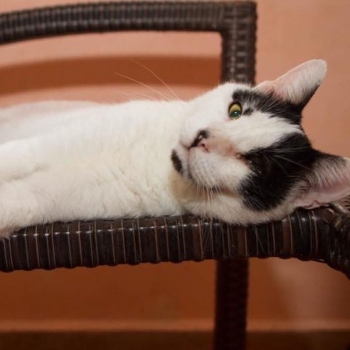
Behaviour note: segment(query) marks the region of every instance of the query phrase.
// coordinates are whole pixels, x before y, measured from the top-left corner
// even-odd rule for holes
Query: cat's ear
[[[308,102],[322,82],[325,76],[327,68],[326,62],[319,59],[314,59],[306,62],[296,67],[280,77],[273,81],[265,81],[256,86],[256,89],[265,93],[271,93],[284,100],[286,100],[296,105],[302,109]]]
[[[302,182],[300,197],[299,195],[295,206],[298,207],[313,208],[342,199],[350,194],[350,159],[321,153],[319,153],[319,158],[314,165],[312,170],[306,174],[306,178]]]

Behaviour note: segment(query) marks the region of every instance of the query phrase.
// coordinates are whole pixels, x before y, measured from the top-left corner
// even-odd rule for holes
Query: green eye
[[[231,104],[229,108],[229,116],[231,119],[235,119],[239,118],[242,114],[242,108],[240,103],[236,102],[235,102]]]

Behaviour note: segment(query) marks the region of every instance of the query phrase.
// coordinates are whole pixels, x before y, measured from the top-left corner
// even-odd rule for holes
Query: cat
[[[301,112],[323,80],[326,73],[326,63],[322,60],[311,60],[300,65],[273,81],[266,81],[254,86],[230,82],[222,84],[210,91],[188,101],[133,101],[117,104],[102,104],[90,102],[38,102],[0,109],[0,237],[6,237],[15,230],[32,225],[60,221],[107,219],[111,218],[193,214],[241,225],[252,224],[281,219],[298,207],[313,208],[339,199],[350,194],[350,161],[342,157],[323,153],[313,149],[301,125]]]

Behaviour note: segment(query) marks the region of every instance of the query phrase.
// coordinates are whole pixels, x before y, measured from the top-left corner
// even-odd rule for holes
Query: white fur
[[[195,214],[218,218],[238,224],[255,223],[283,217],[294,209],[297,194],[291,193],[288,201],[268,212],[257,212],[247,209],[237,191],[238,185],[250,172],[249,168],[239,157],[240,152],[246,152],[253,148],[267,147],[289,133],[302,132],[299,127],[279,118],[272,118],[260,112],[234,121],[229,119],[227,110],[235,88],[248,89],[248,86],[226,83],[199,97],[187,102],[181,101],[166,102],[140,101],[109,105],[90,103],[50,102],[29,104],[0,110],[0,233],[5,236],[15,229],[31,225],[56,221],[168,215],[177,215],[190,212]],[[189,148],[200,129],[209,129],[213,138],[204,146],[212,148],[210,153],[203,147]],[[176,149],[184,165],[184,177],[174,170],[170,157],[172,149]],[[194,180],[187,177],[190,172]],[[212,192],[209,188],[218,189]],[[317,70],[313,74],[320,75]]]
[[[5,231],[10,228],[25,226],[36,223],[60,220],[72,220],[80,218],[105,218],[146,215],[179,214],[181,210],[180,206],[172,200],[171,187],[171,177],[172,167],[170,161],[171,147],[175,144],[186,104],[181,102],[149,102],[145,101],[115,105],[94,105],[82,108],[73,108],[71,113],[54,113],[49,116],[50,120],[45,119],[44,130],[39,128],[26,139],[18,139],[15,130],[12,136],[14,140],[3,143],[0,148],[0,212],[0,228]],[[40,118],[33,123],[42,124],[40,111]],[[42,105],[31,106],[40,110]],[[58,123],[61,118],[65,119],[63,124]],[[16,110],[11,110],[16,115]]]

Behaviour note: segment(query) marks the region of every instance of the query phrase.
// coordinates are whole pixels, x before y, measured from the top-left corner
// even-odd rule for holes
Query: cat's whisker
[[[206,201],[206,203],[210,205],[212,202],[211,194],[210,193],[210,189],[207,187],[205,187]]]
[[[213,203],[214,201],[214,195],[213,190],[209,188],[208,191],[210,198],[210,202]]]
[[[208,187],[206,187],[208,202],[210,204],[214,202],[214,194],[212,189]]]
[[[204,190],[206,201],[207,202],[209,202],[209,197],[208,190],[205,186]]]
[[[195,186],[195,194],[196,198],[201,197],[202,197],[203,191],[203,189],[199,186],[197,182],[194,182]],[[191,184],[189,182],[188,186],[189,188]]]
[[[286,170],[283,166],[283,165],[278,162],[275,158],[272,158],[272,161],[276,163],[284,172],[288,177],[288,172]]]
[[[222,190],[218,185],[214,185],[214,188],[217,194],[222,195]]]
[[[167,84],[166,84],[164,80],[153,71],[149,68],[147,67],[143,64],[133,59],[129,59],[133,62],[143,68],[149,72],[159,81],[170,91],[177,100],[181,100],[180,99],[171,87]]]
[[[299,147],[286,149],[281,150],[277,149],[270,149],[272,150],[266,149],[264,152],[272,154],[276,154],[283,153],[281,154],[291,153],[295,153],[297,151],[301,151],[309,149],[308,145],[303,147]]]
[[[113,73],[119,76],[134,82],[140,85],[145,87],[154,92],[165,99],[165,100],[170,101],[171,99],[166,95],[158,91],[150,86],[135,79],[120,73],[117,72]]]
[[[221,188],[219,188],[219,194],[220,196],[223,195],[223,192]]]
[[[143,99],[152,100],[156,101],[157,99],[153,96],[145,94],[134,93],[130,93],[122,92],[118,91],[117,93],[121,95],[127,96],[133,98],[139,98]]]
[[[279,158],[288,162],[296,165],[308,170],[312,171],[312,169],[297,162],[291,160],[287,158],[283,157],[279,155],[274,156],[278,158]]]

